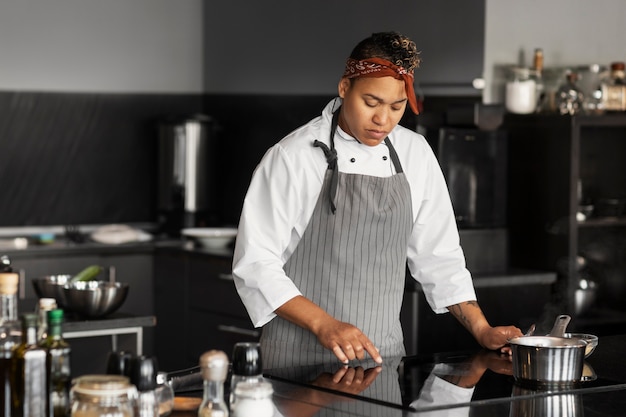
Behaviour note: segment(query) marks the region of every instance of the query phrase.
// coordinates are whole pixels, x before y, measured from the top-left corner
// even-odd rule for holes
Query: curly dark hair
[[[369,58],[382,58],[404,68],[409,72],[412,72],[419,67],[420,61],[419,53],[414,42],[410,39],[397,32],[384,32],[374,33],[369,37],[363,40],[357,44],[350,54],[350,58],[361,60]]]

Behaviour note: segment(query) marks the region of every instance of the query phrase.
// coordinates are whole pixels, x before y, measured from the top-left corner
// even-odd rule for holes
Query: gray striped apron
[[[314,211],[301,240],[284,266],[287,275],[291,277],[303,295],[338,320],[356,325],[378,347],[382,356],[401,356],[405,354],[400,318],[405,278],[407,245],[412,226],[412,211],[409,185],[392,144],[385,138],[396,173],[387,178],[338,172],[334,147],[334,134],[336,130],[339,108],[334,114],[330,137],[330,150],[326,145],[316,141],[326,155],[329,166]],[[325,363],[338,361],[334,354],[320,345],[314,334],[280,317],[276,317],[263,327],[261,342],[264,369]]]

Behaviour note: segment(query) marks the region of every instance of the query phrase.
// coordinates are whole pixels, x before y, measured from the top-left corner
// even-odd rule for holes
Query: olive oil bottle
[[[0,415],[7,417],[11,417],[11,383],[10,379],[11,371],[11,361],[13,348],[20,342],[20,326],[17,309],[17,294],[19,278],[18,274],[13,272],[8,257],[2,255],[0,265]]]
[[[22,342],[14,349],[12,357],[11,379],[12,409],[11,417],[45,417],[47,400],[46,393],[46,350],[37,345],[37,314],[22,314]]]
[[[46,350],[47,406],[47,416],[52,417],[64,417],[68,415],[70,407],[69,393],[70,385],[70,355],[71,351],[69,343],[64,340],[62,334],[62,325],[64,317],[63,310],[59,309],[54,309],[47,312],[47,337],[39,342],[39,346]]]

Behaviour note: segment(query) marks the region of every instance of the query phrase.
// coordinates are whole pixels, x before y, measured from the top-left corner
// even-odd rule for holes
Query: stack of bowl
[[[71,282],[72,275],[50,275],[34,279],[33,284],[36,294],[41,298],[54,298],[60,308],[80,316],[88,318],[100,318],[108,315],[118,310],[126,299],[129,289],[129,285],[125,283],[96,280]]]

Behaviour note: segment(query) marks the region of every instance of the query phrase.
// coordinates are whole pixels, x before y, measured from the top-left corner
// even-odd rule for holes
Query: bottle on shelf
[[[62,335],[63,310],[59,309],[54,309],[47,312],[47,325],[48,331],[45,339],[39,341],[39,346],[46,350],[46,363],[48,416],[55,417],[64,417],[68,415],[70,404],[69,394],[71,373],[70,360],[71,349],[69,343],[65,341]]]
[[[608,111],[626,111],[626,83],[625,62],[613,62],[610,67],[609,75],[602,80],[601,85],[601,93],[602,97],[601,102],[603,110]]]
[[[557,102],[560,115],[573,115],[579,113],[583,108],[583,101],[584,99],[582,91],[577,87],[578,75],[576,72],[571,71],[566,74],[566,80],[564,84],[560,86],[557,95]]]
[[[229,363],[227,355],[223,351],[215,350],[210,350],[200,356],[199,364],[203,380],[203,394],[202,401],[198,410],[198,417],[229,417],[229,411],[224,398],[224,382],[227,376]]]
[[[55,298],[40,298],[37,306],[36,313],[38,317],[37,330],[37,339],[40,341],[46,339],[48,330],[48,321],[47,312],[58,308]]]
[[[534,77],[536,85],[536,96],[537,100],[536,111],[539,112],[544,111],[546,103],[546,92],[543,75],[544,65],[544,54],[542,48],[537,48],[534,50],[533,61],[533,65]]]
[[[10,259],[4,255],[0,259],[0,325],[1,325],[7,322],[12,323],[19,323],[18,310],[18,298],[17,293],[19,281],[19,275],[12,270]]]
[[[12,404],[11,417],[47,417],[46,410],[47,399],[46,394],[47,387],[46,370],[46,350],[38,345],[36,332],[37,318],[35,314],[30,313],[22,315],[22,342],[14,348],[12,357],[11,378],[11,388]]]
[[[7,416],[11,416],[11,360],[13,348],[20,343],[20,336],[18,312],[18,298],[17,294],[18,290],[19,276],[11,270],[9,257],[3,256],[0,265],[0,415]]]

